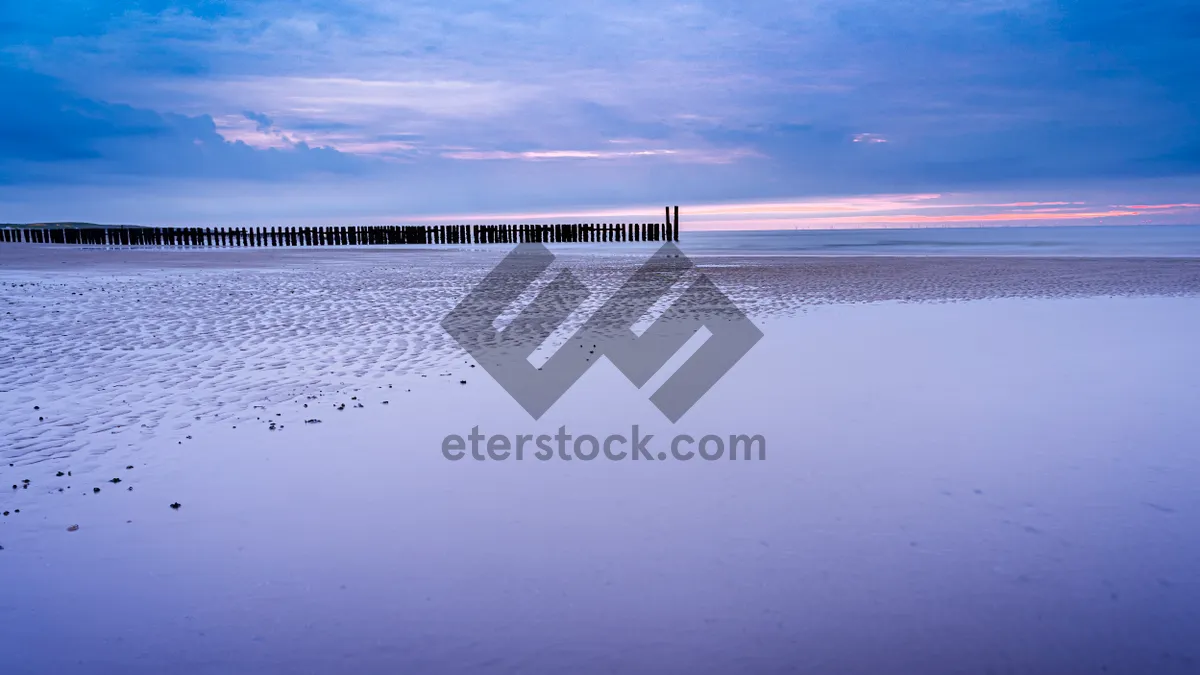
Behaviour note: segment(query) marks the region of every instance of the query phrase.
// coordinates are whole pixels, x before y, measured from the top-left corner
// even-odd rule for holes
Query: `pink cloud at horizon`
[[[1192,205],[1186,203],[1154,205],[1136,208],[1063,200],[1033,201],[968,200],[965,195],[919,194],[890,194],[804,200],[681,205],[681,230],[740,230],[869,228],[890,225],[920,227],[984,224],[1038,224],[1100,222],[1106,219],[1131,219],[1139,216],[1183,213]],[[554,221],[613,222],[658,222],[664,218],[661,206],[642,205],[629,207],[525,212],[460,214],[386,218],[384,222],[550,222]],[[935,215],[917,212],[931,209],[955,212]]]
[[[1183,210],[1200,208],[1200,204],[1194,203],[1179,203],[1177,204],[1138,205],[1121,205],[1126,208],[1141,210],[1157,210],[1176,209]]]

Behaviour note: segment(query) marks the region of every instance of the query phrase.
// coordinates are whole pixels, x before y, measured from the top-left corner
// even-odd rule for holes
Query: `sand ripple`
[[[0,246],[0,459],[26,464],[156,441],[177,443],[198,420],[234,423],[255,418],[255,407],[432,374],[443,375],[466,364],[466,356],[439,326],[446,313],[499,259],[501,251],[296,250],[200,251],[101,251],[59,247]],[[702,270],[756,319],[821,303],[961,300],[1006,297],[1194,294],[1200,290],[1200,261],[1187,259],[841,258],[703,258]],[[558,251],[556,266],[568,265],[593,293],[553,335],[546,347],[553,349],[629,276],[642,256],[574,254]],[[541,284],[524,293],[516,308],[536,294]]]

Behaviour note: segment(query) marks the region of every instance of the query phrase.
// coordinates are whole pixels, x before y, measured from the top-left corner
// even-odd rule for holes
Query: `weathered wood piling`
[[[666,207],[664,223],[595,223],[455,225],[271,227],[172,228],[124,226],[120,227],[56,225],[38,226],[0,226],[0,243],[46,243],[112,247],[127,246],[189,248],[353,246],[376,245],[430,245],[546,243],[599,243],[679,241],[679,207]]]

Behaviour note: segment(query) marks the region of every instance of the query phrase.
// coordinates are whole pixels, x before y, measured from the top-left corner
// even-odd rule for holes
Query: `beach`
[[[696,266],[761,328],[764,337],[674,425],[648,399],[661,377],[639,390],[602,358],[541,419],[533,420],[440,326],[447,312],[501,260],[504,248],[167,251],[0,245],[0,511],[0,652],[5,673],[788,672],[821,673],[1190,673],[1200,669],[1200,546],[1193,541],[1200,522],[1200,416],[1200,259],[1160,257],[699,255]],[[649,458],[445,458],[447,435],[625,434],[653,434]],[[642,249],[550,249],[593,293],[586,310],[613,292],[646,256]],[[679,459],[669,443],[679,436],[762,436],[763,456]]]

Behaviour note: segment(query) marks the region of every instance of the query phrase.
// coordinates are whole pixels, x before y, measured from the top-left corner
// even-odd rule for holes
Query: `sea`
[[[752,255],[859,256],[1008,256],[1135,257],[1200,257],[1200,225],[1143,225],[1139,226],[1086,226],[938,228],[823,230],[711,231],[681,232],[680,246],[688,255],[725,254]]]

